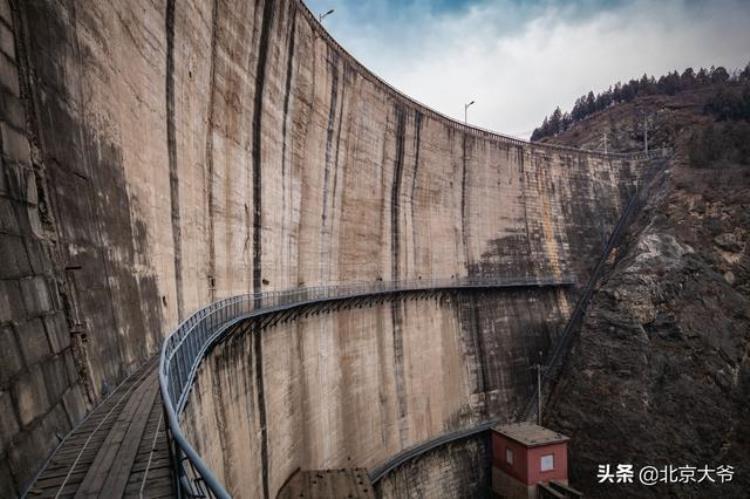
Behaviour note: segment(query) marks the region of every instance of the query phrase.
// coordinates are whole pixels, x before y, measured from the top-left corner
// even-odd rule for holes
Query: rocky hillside
[[[627,150],[640,147],[639,121],[644,114],[653,116],[653,143],[673,146],[676,155],[649,187],[649,200],[615,252],[593,298],[546,411],[546,424],[571,436],[570,457],[570,481],[590,497],[749,497],[750,485],[750,166],[727,163],[702,165],[689,161],[688,150],[696,131],[710,125],[714,118],[702,112],[712,89],[675,96],[652,96],[614,107],[592,116],[554,139],[558,142],[592,147],[606,130],[613,148]],[[711,475],[718,483],[702,480],[700,471],[691,480],[688,468],[666,480],[674,483],[641,486],[636,471],[645,466],[734,467],[732,480],[722,484],[717,474]],[[636,472],[633,484],[600,484],[597,475],[599,465],[633,464]]]
[[[673,95],[651,95],[637,98],[630,102],[617,105],[592,115],[565,132],[553,137],[542,139],[543,143],[555,143],[598,150],[602,150],[604,146],[604,136],[607,136],[607,146],[610,151],[628,152],[641,151],[644,147],[644,129],[648,128],[648,140],[650,148],[670,146],[687,138],[696,127],[704,126],[711,122],[712,118],[703,112],[705,105],[718,91],[718,87],[706,87]]]

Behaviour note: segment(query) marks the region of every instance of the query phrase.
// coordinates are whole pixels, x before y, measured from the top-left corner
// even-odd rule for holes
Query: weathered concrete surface
[[[571,271],[584,275],[590,256],[597,253],[603,230],[612,224],[639,165],[597,156],[521,144],[447,120],[389,89],[333,43],[297,0],[249,2],[223,0],[99,2],[91,0],[0,1],[3,27],[14,33],[15,43],[0,60],[4,99],[2,137],[3,161],[0,190],[16,211],[1,239],[3,257],[2,310],[19,310],[3,316],[0,349],[9,356],[10,373],[2,382],[3,443],[0,473],[10,490],[20,490],[62,433],[111,388],[156,351],[164,334],[186,315],[215,298],[233,294],[347,280],[445,277],[481,273],[516,275]],[[46,362],[49,356],[62,357],[67,377],[59,384],[46,384]],[[38,340],[47,334],[50,351]]]
[[[376,484],[375,488],[378,498],[422,498],[426,499],[437,498],[492,498],[491,483],[492,456],[487,434],[475,437],[455,442],[433,450],[418,458],[405,464],[387,475]]]
[[[262,497],[265,491],[272,498],[296,469],[331,469],[354,466],[372,468],[404,449],[447,432],[469,427],[493,417],[509,417],[529,399],[533,373],[529,368],[540,350],[547,351],[563,319],[559,294],[554,290],[511,290],[480,293],[448,293],[420,295],[300,318],[257,333],[235,334],[215,348],[201,367],[182,422],[190,441],[232,493],[240,497]],[[265,432],[261,413],[266,413]]]

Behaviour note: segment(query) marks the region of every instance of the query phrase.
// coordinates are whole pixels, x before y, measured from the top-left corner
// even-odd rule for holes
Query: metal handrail
[[[461,278],[393,281],[353,282],[347,284],[299,288],[289,290],[250,294],[226,298],[213,303],[195,313],[184,321],[165,339],[161,351],[159,369],[159,381],[171,443],[171,451],[177,474],[179,495],[187,497],[207,497],[230,498],[229,494],[183,435],[179,422],[179,415],[185,407],[198,367],[209,349],[234,325],[249,318],[309,304],[391,293],[432,290],[554,286],[575,284],[575,279],[570,274],[552,277],[529,276],[497,278]]]
[[[500,418],[492,418],[470,427],[448,432],[428,440],[406,449],[391,457],[368,472],[368,477],[373,485],[380,481],[384,477],[407,462],[418,458],[435,449],[454,442],[472,437],[489,430],[494,426],[503,420]]]

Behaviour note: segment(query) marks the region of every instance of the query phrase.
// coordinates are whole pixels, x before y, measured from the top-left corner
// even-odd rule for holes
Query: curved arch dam
[[[0,378],[0,475],[9,492],[22,490],[58,441],[111,389],[158,351],[164,336],[183,318],[216,299],[244,293],[351,282],[475,277],[572,276],[583,285],[645,164],[633,158],[531,144],[460,124],[406,97],[376,77],[334,42],[300,1],[162,0],[115,2],[0,1],[0,28],[12,34],[11,47],[1,46],[3,175],[0,179],[0,238],[11,256],[2,277],[0,349],[6,357]],[[411,446],[492,418],[509,418],[525,404],[533,387],[531,366],[551,345],[575,302],[577,287],[554,287],[425,293],[366,302],[299,317],[262,330],[233,333],[211,350],[201,366],[181,421],[189,440],[233,495],[274,497],[296,470],[353,467],[372,468]],[[440,451],[379,483],[382,495],[431,495],[430,490],[474,491],[481,480],[481,442],[472,439]]]

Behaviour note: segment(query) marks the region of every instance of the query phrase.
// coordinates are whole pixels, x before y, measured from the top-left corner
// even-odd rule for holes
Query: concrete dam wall
[[[232,334],[215,348],[201,367],[182,421],[187,436],[234,497],[273,497],[296,469],[373,468],[404,449],[450,431],[470,427],[493,417],[510,418],[530,397],[534,373],[530,369],[540,350],[547,350],[564,318],[565,294],[558,289],[540,291],[514,290],[428,294],[396,298],[380,303],[309,316],[268,328],[259,333]],[[463,481],[477,480],[475,476],[463,476]]]
[[[0,482],[9,496],[21,491],[55,445],[90,409],[159,348],[162,338],[183,318],[217,298],[244,293],[339,282],[489,276],[552,276],[572,273],[583,283],[642,166],[638,161],[521,142],[456,123],[411,100],[386,85],[340,48],[299,1],[137,0],[126,2],[1,0],[0,9],[2,172],[0,179],[0,350],[4,357],[0,369]],[[267,456],[246,452],[230,464],[231,440],[208,439],[216,432],[242,433],[256,446],[252,368],[242,360],[255,351],[242,334],[217,347],[202,367],[186,418],[196,444],[232,488],[250,476],[273,493],[295,466],[340,464],[347,456],[369,466],[408,445],[485,416],[509,414],[517,405],[524,382],[509,373],[527,369],[530,356],[550,343],[555,327],[569,313],[569,291],[538,290],[438,297],[328,314],[269,330],[263,336],[264,403],[268,417]],[[229,414],[219,414],[214,397],[226,397]],[[246,397],[245,413],[233,406]],[[213,383],[219,395],[205,395]]]

